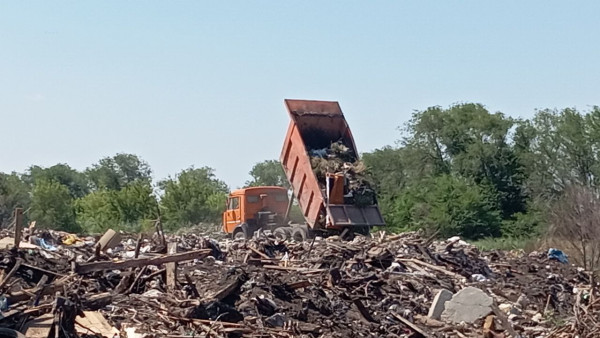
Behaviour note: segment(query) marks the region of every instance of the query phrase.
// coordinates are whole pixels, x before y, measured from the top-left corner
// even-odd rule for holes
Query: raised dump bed
[[[309,227],[314,230],[340,230],[346,227],[366,228],[385,224],[376,202],[370,205],[339,204],[339,199],[334,199],[330,197],[331,188],[327,182],[318,181],[317,176],[312,168],[309,152],[329,147],[334,143],[339,142],[349,149],[353,156],[353,162],[358,160],[358,154],[352,134],[338,103],[331,101],[284,100],[291,119],[280,158],[285,174],[291,185],[292,189]]]

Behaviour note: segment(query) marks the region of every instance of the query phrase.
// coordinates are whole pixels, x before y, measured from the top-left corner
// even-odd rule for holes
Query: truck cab
[[[279,226],[283,225],[289,204],[288,192],[286,188],[274,186],[263,186],[259,187],[252,187],[236,190],[230,193],[227,200],[227,206],[226,210],[223,214],[223,231],[231,235],[235,238],[249,238],[258,229],[273,230]]]

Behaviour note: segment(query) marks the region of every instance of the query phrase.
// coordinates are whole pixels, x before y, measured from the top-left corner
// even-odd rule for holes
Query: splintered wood
[[[357,236],[351,243],[332,238],[302,242],[284,242],[264,234],[248,241],[212,240],[202,234],[165,235],[157,221],[155,236],[109,232],[111,249],[103,251],[96,238],[82,238],[64,245],[62,238],[74,235],[50,231],[35,234],[44,237],[47,249],[29,243],[26,235],[20,241],[20,248],[0,250],[0,326],[25,333],[27,337],[187,337],[494,337],[596,337],[600,331],[597,319],[600,315],[600,295],[592,288],[589,274],[572,266],[549,260],[545,253],[517,254],[498,251],[481,253],[471,245],[420,237],[416,232],[394,235],[376,234],[373,239]],[[488,312],[475,321],[453,324],[444,312],[438,319],[427,317],[439,290],[455,294],[468,286],[475,287],[494,300]],[[0,241],[14,247],[16,233],[4,230]]]

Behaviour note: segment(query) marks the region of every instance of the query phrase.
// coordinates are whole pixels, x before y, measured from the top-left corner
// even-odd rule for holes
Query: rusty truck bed
[[[352,150],[358,161],[358,154],[352,134],[340,107],[338,102],[326,101],[292,100],[287,99],[285,103],[291,119],[284,143],[280,158],[283,168],[307,223],[313,229],[333,228],[338,229],[349,226],[368,226],[385,225],[377,205],[362,207],[345,204],[328,204],[311,166],[309,150],[327,148],[334,142],[340,141]]]

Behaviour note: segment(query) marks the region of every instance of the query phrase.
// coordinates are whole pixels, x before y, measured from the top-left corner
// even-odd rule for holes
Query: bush
[[[147,181],[136,181],[118,191],[112,190],[99,190],[87,195],[76,202],[77,220],[80,225],[86,232],[97,233],[103,232],[110,228],[117,230],[137,231],[147,227],[157,216],[157,201],[153,194],[152,188]]]
[[[36,221],[37,225],[44,228],[57,229],[76,232],[80,230],[75,220],[75,212],[73,200],[67,187],[55,181],[41,180],[35,184],[33,189],[31,209],[31,219]]]
[[[164,193],[160,202],[162,216],[163,216],[165,228],[169,230],[174,230],[181,227],[202,223],[220,223],[225,206],[228,189],[225,183],[215,178],[213,169],[205,167],[200,169],[191,168],[183,171],[174,178],[170,178],[159,183]]]
[[[444,175],[425,180],[411,186],[393,201],[393,209],[388,220],[394,229],[403,230],[424,229],[427,233],[432,234],[438,231],[440,236],[447,237],[457,235],[470,239],[474,239],[491,236],[498,236],[500,232],[501,219],[493,194],[466,180],[448,175]]]

